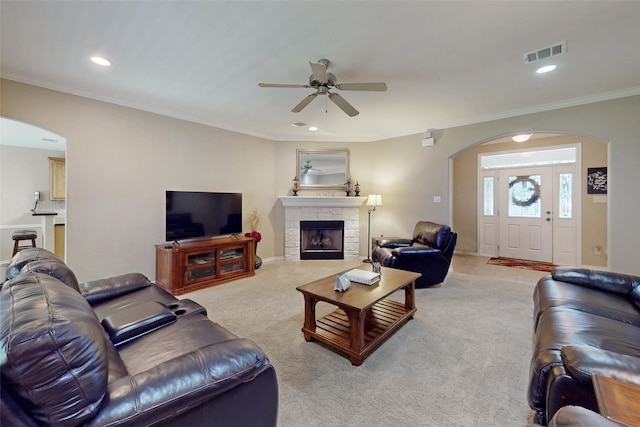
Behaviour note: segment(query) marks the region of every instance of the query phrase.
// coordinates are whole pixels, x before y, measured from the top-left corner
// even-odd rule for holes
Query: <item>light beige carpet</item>
[[[352,366],[347,357],[317,342],[305,342],[301,332],[304,314],[303,296],[295,289],[298,285],[356,266],[359,262],[331,261],[276,261],[264,263],[255,276],[183,295],[206,306],[210,318],[239,336],[254,340],[264,349],[277,371],[279,383],[279,426],[526,426],[529,413],[526,397],[529,361],[531,350],[532,284],[524,284],[502,279],[451,272],[442,286],[416,290],[417,313],[414,318],[381,346],[359,367]],[[318,304],[319,315],[331,308]],[[404,294],[398,293],[397,299],[402,300]]]

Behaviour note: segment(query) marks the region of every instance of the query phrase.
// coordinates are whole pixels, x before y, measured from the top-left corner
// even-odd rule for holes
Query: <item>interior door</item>
[[[553,193],[552,166],[530,168],[504,169],[499,171],[499,241],[498,252],[500,257],[524,259],[545,262],[552,262],[553,256],[553,232],[552,215]]]

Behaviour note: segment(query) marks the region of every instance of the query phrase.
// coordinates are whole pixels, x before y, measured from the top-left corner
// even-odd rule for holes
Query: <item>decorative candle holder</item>
[[[293,185],[292,189],[294,197],[295,196],[297,196],[297,193],[299,189],[298,184],[299,186],[299,183],[296,175],[293,180]]]
[[[360,189],[359,182],[357,181],[355,186],[354,188],[355,192],[355,196],[358,197],[360,193]]]

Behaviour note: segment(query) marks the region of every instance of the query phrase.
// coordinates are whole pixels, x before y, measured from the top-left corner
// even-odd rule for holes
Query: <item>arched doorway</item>
[[[485,256],[521,259],[567,265],[576,265],[581,257],[580,249],[581,209],[582,198],[579,190],[580,152],[581,144],[557,145],[502,152],[481,153],[478,157],[478,180],[479,210],[477,214],[479,223],[478,230],[479,254]]]
[[[585,177],[587,168],[608,166],[607,145],[601,141],[576,135],[552,134],[536,134],[527,143],[521,144],[513,142],[508,138],[497,138],[471,147],[457,154],[452,159],[452,208],[453,222],[457,229],[461,231],[458,245],[460,252],[474,253],[478,255],[489,256],[502,255],[496,250],[500,240],[497,215],[495,224],[487,224],[483,217],[484,202],[483,196],[478,189],[483,176],[479,173],[478,156],[482,153],[494,153],[514,151],[525,152],[578,144],[581,149],[579,155],[582,166],[573,171],[574,189],[583,201],[582,207],[572,205],[572,220],[577,217],[583,221],[574,232],[576,255],[572,258],[567,255],[567,242],[572,238],[565,228],[558,232],[557,226],[563,221],[558,220],[559,204],[554,202],[553,209],[546,209],[541,212],[541,221],[555,227],[556,231],[551,238],[552,246],[551,252],[553,261],[559,264],[574,264],[603,267],[607,266],[606,248],[607,242],[607,196],[595,197],[586,195]],[[559,169],[551,179],[555,193],[560,192]],[[482,228],[495,226],[494,240],[489,242],[481,240],[492,232]],[[534,163],[528,166],[533,176],[542,171],[541,166]],[[518,177],[527,175],[519,172],[516,164],[513,173],[502,179],[508,181],[508,176]],[[509,208],[505,203],[501,208],[496,205],[494,216],[500,208],[503,212]]]
[[[66,222],[66,200],[50,200],[50,159],[66,158],[66,138],[36,126],[5,117],[0,117],[0,163],[1,200],[0,209],[0,261],[5,263],[11,258],[13,247],[11,235],[18,228],[34,228],[38,233],[37,245],[58,253],[64,257],[64,241]],[[43,213],[54,213],[57,215],[34,215]],[[40,200],[35,205],[36,191]],[[56,231],[59,249],[56,251]]]

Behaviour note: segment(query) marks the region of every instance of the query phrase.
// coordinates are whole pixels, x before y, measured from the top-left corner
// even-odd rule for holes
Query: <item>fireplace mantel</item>
[[[341,197],[319,196],[280,196],[279,198],[284,207],[361,207],[367,198],[365,197],[347,197],[345,196]]]

